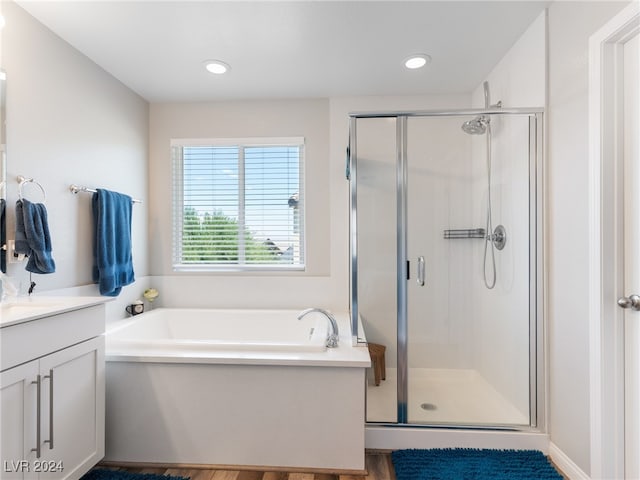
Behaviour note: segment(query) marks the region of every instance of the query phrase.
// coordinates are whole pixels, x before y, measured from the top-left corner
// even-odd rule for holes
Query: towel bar
[[[71,184],[69,188],[69,189],[72,193],[76,194],[80,192],[95,193],[97,193],[97,190],[85,186],[81,186],[73,184]],[[132,198],[132,202],[135,203],[142,203],[142,200]]]

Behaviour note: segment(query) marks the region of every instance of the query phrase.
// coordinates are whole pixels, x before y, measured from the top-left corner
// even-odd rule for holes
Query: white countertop
[[[62,296],[21,296],[9,300],[0,304],[0,328],[3,328],[49,316],[67,312],[104,303],[113,300],[109,297],[91,296],[64,297]]]

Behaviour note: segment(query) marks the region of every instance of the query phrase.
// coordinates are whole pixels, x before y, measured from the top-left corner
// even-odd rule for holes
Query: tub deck
[[[317,366],[368,367],[370,362],[366,348],[350,347],[351,338],[343,332],[349,332],[350,326],[347,314],[335,314],[341,333],[340,348],[330,350],[324,346],[329,324],[322,314],[312,313],[299,322],[297,318],[298,310],[241,310],[193,309],[158,309],[109,326],[106,339],[106,361],[151,362],[264,365],[296,365]],[[250,317],[256,315],[265,315],[258,321]]]

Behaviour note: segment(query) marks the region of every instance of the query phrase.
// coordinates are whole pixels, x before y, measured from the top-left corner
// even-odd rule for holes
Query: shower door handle
[[[420,256],[418,257],[417,266],[417,282],[419,286],[424,286],[425,282],[425,260],[424,256]]]

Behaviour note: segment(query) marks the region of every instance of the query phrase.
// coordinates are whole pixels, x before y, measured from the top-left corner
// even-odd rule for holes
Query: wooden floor
[[[185,477],[189,477],[193,480],[392,480],[396,479],[392,464],[390,452],[367,452],[365,458],[365,465],[368,475],[345,475],[326,473],[292,473],[282,472],[244,471],[221,470],[164,468],[142,468],[101,466],[97,468],[109,468],[139,473],[150,473]]]

